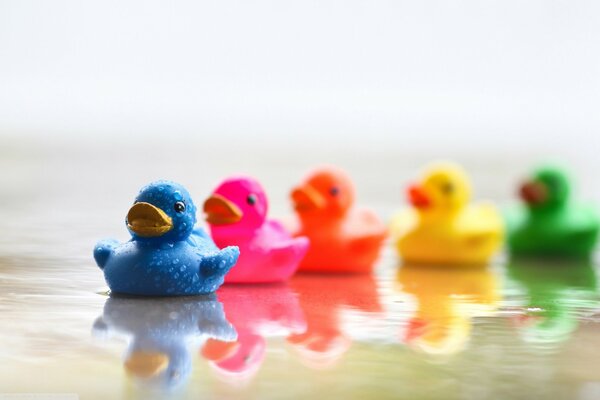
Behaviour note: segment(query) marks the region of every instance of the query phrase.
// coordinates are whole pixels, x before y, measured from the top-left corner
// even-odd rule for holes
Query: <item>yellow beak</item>
[[[158,375],[168,367],[169,362],[169,358],[166,354],[159,352],[152,352],[136,351],[129,356],[124,365],[127,372],[139,378],[149,378]]]
[[[161,209],[151,204],[143,202],[138,202],[131,207],[127,215],[127,225],[130,230],[142,237],[157,237],[162,235],[171,230],[173,226],[172,219]]]

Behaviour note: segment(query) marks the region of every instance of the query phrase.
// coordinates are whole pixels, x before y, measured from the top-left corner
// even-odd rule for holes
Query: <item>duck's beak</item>
[[[203,209],[206,214],[206,220],[209,224],[216,225],[232,224],[241,220],[243,214],[239,207],[224,197],[218,194],[214,194],[206,200],[204,204]]]
[[[142,237],[157,237],[162,235],[169,231],[173,228],[173,223],[171,218],[161,209],[149,203],[143,202],[138,202],[131,207],[127,215],[127,227],[133,232]]]
[[[544,203],[547,197],[547,187],[543,183],[534,181],[529,181],[520,186],[519,193],[521,199],[530,205],[538,205]]]
[[[301,187],[296,188],[292,191],[291,196],[294,205],[294,209],[298,212],[302,212],[316,209],[321,208],[325,205],[325,199],[312,185],[306,185]]]
[[[411,185],[408,189],[407,194],[408,192],[408,197],[409,201],[413,206],[417,208],[422,209],[428,208],[431,204],[431,200],[422,187],[418,185]]]
[[[226,359],[230,357],[235,354],[238,350],[240,346],[240,342],[227,342],[215,339],[209,338],[205,343],[201,350],[201,354],[206,360],[218,362]]]
[[[129,356],[124,365],[127,372],[139,378],[149,378],[158,375],[168,367],[169,363],[169,358],[166,354],[159,352],[155,352],[135,351]]]

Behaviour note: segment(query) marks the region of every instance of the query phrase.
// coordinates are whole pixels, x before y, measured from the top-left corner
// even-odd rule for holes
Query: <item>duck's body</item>
[[[233,248],[227,248],[221,251],[198,227],[193,234],[185,241],[180,241],[173,243],[146,243],[133,240],[121,244],[117,244],[111,240],[99,242],[96,248],[95,255],[110,249],[110,253],[102,267],[104,272],[105,279],[112,292],[119,293],[150,296],[170,296],[204,294],[213,292],[222,284],[223,270],[234,264],[240,251]]]
[[[573,203],[569,198],[569,183],[564,173],[559,169],[547,167],[536,171],[533,176],[521,189],[521,195],[525,204],[511,208],[506,213],[508,232],[508,246],[511,254],[519,256],[525,255],[534,256],[558,256],[584,258],[590,257],[597,243],[600,227],[600,222],[597,212],[591,205]]]
[[[405,262],[414,263],[441,264],[478,264],[483,263],[491,257],[501,245],[503,225],[494,206],[490,204],[476,204],[465,207],[459,214],[426,220],[415,210],[406,210],[395,215],[392,221],[392,231],[394,236],[398,237],[397,246],[399,252]]]
[[[212,238],[219,247],[235,245],[240,248],[240,257],[236,266],[226,277],[225,281],[229,283],[257,283],[285,281],[295,273],[308,248],[309,243],[306,237],[293,238],[278,221],[266,218],[268,203],[264,191],[258,182],[248,177],[234,177],[226,180],[217,187],[213,194],[205,203],[204,209],[207,214]]]
[[[310,174],[303,183],[291,193],[297,215],[297,223],[291,229],[294,236],[307,236],[310,241],[310,247],[300,266],[299,271],[320,272],[340,272],[363,273],[371,271],[379,255],[381,246],[387,235],[387,228],[371,210],[352,207],[354,196],[354,189],[351,181],[343,171],[330,167],[317,170]]]
[[[299,271],[316,272],[339,272],[362,273],[371,271],[379,255],[381,246],[387,235],[386,228],[375,214],[367,209],[356,209],[350,211],[343,220],[325,220],[317,226],[305,225],[298,227],[294,234],[309,237],[310,241],[310,248],[300,265]]]
[[[393,216],[391,227],[392,233],[396,240],[397,248],[404,262],[415,264],[445,264],[449,265],[484,264],[499,250],[503,237],[503,223],[494,205],[490,203],[467,204],[470,198],[470,185],[467,175],[459,166],[449,163],[441,163],[429,168],[420,184],[409,189],[409,198],[413,206]]]
[[[164,181],[157,181],[142,189],[128,215],[127,220],[128,227],[133,236],[131,240],[122,244],[112,239],[99,241],[94,250],[94,257],[99,267],[103,270],[106,281],[112,292],[126,294],[152,296],[171,296],[204,294],[214,292],[223,282],[224,276],[235,263],[239,255],[239,249],[233,246],[220,251],[205,232],[198,228],[194,229],[195,219],[195,208],[185,189],[179,185]],[[179,212],[172,209],[172,202],[178,203],[182,208]]]

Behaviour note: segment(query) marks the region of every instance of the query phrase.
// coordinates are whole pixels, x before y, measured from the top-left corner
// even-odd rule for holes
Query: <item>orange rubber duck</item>
[[[353,273],[370,272],[379,254],[381,246],[387,234],[386,226],[382,222],[371,210],[352,207],[355,195],[353,183],[344,171],[333,167],[322,167],[310,173],[304,181],[292,191],[291,196],[297,216],[297,226],[292,229],[293,237],[307,236],[310,241],[308,252],[300,264],[299,271],[326,272],[349,272]]]

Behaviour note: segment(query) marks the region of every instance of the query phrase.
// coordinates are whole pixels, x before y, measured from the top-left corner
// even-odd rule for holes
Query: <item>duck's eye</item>
[[[174,210],[179,213],[181,213],[185,211],[186,207],[184,202],[179,201],[174,204]]]
[[[333,187],[331,187],[329,191],[330,195],[336,197],[340,192],[339,188],[335,186]]]
[[[441,188],[442,192],[446,195],[449,195],[453,193],[455,189],[453,184],[447,182],[443,184],[442,183]]]
[[[249,194],[246,200],[248,204],[252,206],[256,204],[257,202],[257,198],[255,194]]]

